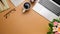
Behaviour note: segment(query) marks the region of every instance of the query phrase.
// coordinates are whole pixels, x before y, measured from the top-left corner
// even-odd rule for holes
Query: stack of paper
[[[1,12],[9,8],[8,3],[7,5],[7,0],[0,0],[0,12]]]
[[[14,5],[14,6],[18,7],[17,6],[21,4],[24,0],[11,0],[11,1]]]

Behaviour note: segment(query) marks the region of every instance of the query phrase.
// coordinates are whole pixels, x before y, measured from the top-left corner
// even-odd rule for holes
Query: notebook
[[[24,0],[11,0],[11,1],[14,5],[16,7],[21,4]]]
[[[1,12],[9,8],[7,1],[8,0],[0,0],[0,12]]]

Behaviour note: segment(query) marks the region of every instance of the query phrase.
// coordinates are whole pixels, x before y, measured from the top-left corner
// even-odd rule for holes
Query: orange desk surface
[[[48,30],[48,25],[49,21],[37,13],[32,9],[31,9],[27,12],[23,14],[22,11],[23,2],[20,6],[16,7],[14,7],[14,5],[9,1],[11,0],[7,0],[10,7],[9,9],[4,11],[5,12],[0,13],[0,34],[46,34]],[[12,9],[15,8],[17,10],[12,12],[11,12],[7,19],[3,16]],[[24,1],[26,2],[28,0]],[[33,6],[33,5],[32,4],[32,6]],[[31,8],[32,8],[32,7],[31,6]]]

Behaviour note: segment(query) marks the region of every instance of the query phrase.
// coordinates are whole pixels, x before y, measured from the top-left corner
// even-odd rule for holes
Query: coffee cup
[[[37,1],[35,0],[30,0],[31,3],[35,3]]]
[[[25,2],[23,6],[23,13],[30,9],[31,6],[29,2]]]
[[[31,3],[35,3],[40,1],[39,0],[30,0]]]

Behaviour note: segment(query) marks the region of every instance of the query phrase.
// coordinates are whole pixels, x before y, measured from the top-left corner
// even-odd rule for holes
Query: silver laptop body
[[[33,10],[34,10],[41,15],[46,18],[50,21],[52,21],[54,19],[59,17],[60,15],[60,0],[41,0],[37,3],[36,4],[33,8]]]

